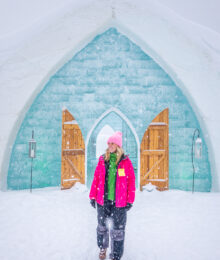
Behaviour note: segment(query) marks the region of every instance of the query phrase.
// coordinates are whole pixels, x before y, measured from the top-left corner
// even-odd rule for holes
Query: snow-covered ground
[[[70,190],[62,191],[55,189],[45,189],[33,190],[32,194],[28,191],[0,192],[0,260],[6,260],[73,260],[93,260],[98,259],[98,249],[96,245],[96,211],[89,205],[88,192],[81,184]],[[154,192],[143,191],[145,192],[137,192],[136,200],[133,208],[128,213],[124,260],[154,260],[158,259],[167,260],[215,260],[220,259],[219,237],[220,229],[220,193],[194,193],[178,191]]]

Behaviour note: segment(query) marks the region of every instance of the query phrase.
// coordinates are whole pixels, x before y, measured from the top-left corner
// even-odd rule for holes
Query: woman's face
[[[116,152],[117,146],[117,144],[113,143],[108,143],[108,148],[110,153],[112,153]]]

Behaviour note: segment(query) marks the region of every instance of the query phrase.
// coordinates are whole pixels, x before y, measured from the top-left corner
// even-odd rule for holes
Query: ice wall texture
[[[71,112],[78,122],[85,140],[95,121],[106,111],[113,107],[117,108],[130,120],[141,142],[143,135],[152,119],[165,108],[169,107],[169,185],[170,189],[192,190],[192,174],[191,151],[192,136],[195,128],[200,128],[197,118],[186,98],[167,73],[148,55],[126,37],[120,33],[115,28],[111,28],[102,34],[97,36],[61,68],[48,82],[36,98],[26,115],[17,135],[13,148],[8,173],[8,189],[22,189],[29,188],[30,172],[30,160],[28,156],[28,141],[31,136],[32,129],[34,129],[37,143],[37,157],[34,161],[33,176],[33,187],[60,186],[61,154],[61,140],[62,108],[65,107]],[[202,132],[203,146],[203,157],[201,161],[196,161],[195,191],[211,191],[211,177],[207,146]]]

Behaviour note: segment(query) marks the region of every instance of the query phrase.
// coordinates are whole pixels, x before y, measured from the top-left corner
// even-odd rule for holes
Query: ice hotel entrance
[[[137,187],[139,178],[138,173],[138,160],[139,154],[138,152],[139,142],[132,126],[123,114],[118,109],[110,109],[110,111],[105,112],[96,122],[89,133],[86,142],[86,150],[85,147],[83,138],[79,127],[75,119],[67,110],[63,111],[62,141],[62,155],[61,178],[61,188],[63,189],[72,187],[77,182],[86,183],[87,187],[90,188],[95,169],[99,156],[103,154],[107,147],[107,138],[117,130],[121,131],[123,134],[123,148],[129,156],[133,164],[136,177],[136,185]],[[86,174],[84,173],[86,168]]]
[[[192,190],[192,162],[191,158],[192,136],[195,128],[200,129],[201,137],[203,144],[203,153],[202,160],[195,162],[195,191],[210,191],[212,183],[207,142],[196,113],[194,111],[187,95],[170,75],[168,65],[164,70],[156,60],[150,50],[144,50],[116,28],[112,27],[92,39],[86,46],[76,53],[72,53],[67,61],[51,76],[25,112],[23,119],[17,130],[11,152],[7,175],[7,189],[28,189],[30,181],[30,163],[27,153],[27,142],[31,136],[32,130],[34,130],[37,143],[37,155],[34,161],[33,188],[61,186],[61,188],[68,188],[77,181],[90,185],[98,155],[106,148],[101,145],[106,135],[116,130],[122,131],[124,136],[123,143],[125,151],[130,157],[135,167],[136,179],[136,185],[138,189],[150,182],[161,189],[171,189]],[[76,136],[75,141],[71,140],[70,136]],[[62,115],[67,107],[66,116]]]
[[[121,131],[123,134],[123,148],[126,154],[128,154],[133,164],[136,177],[136,187],[140,187],[141,191],[144,185],[151,183],[156,186],[159,190],[163,190],[168,189],[168,180],[169,172],[168,167],[169,163],[168,144],[168,108],[163,111],[151,122],[142,139],[140,152],[138,147],[140,147],[138,138],[132,126],[125,116],[120,111],[115,109],[112,109],[105,113],[97,121],[91,130],[87,139],[86,145],[86,149],[81,131],[75,119],[67,110],[63,111],[62,138],[62,154],[61,177],[61,189],[71,188],[76,182],[86,183],[87,187],[90,187],[99,156],[103,154],[107,147],[107,138],[117,130]],[[85,149],[87,151],[86,162],[85,159]],[[85,169],[87,169],[87,174],[85,174]]]

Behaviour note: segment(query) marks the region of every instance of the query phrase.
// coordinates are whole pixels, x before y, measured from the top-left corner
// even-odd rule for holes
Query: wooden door
[[[156,186],[158,190],[167,190],[169,186],[169,140],[168,136],[169,130],[169,112],[168,107],[158,115],[151,123],[145,133],[142,140],[141,145],[141,163],[140,190],[142,190],[143,186],[150,183]]]
[[[83,137],[80,129],[75,119],[68,110],[64,110],[62,120],[62,138],[61,171],[61,189],[67,189],[72,187],[76,182],[85,183],[85,147]]]

